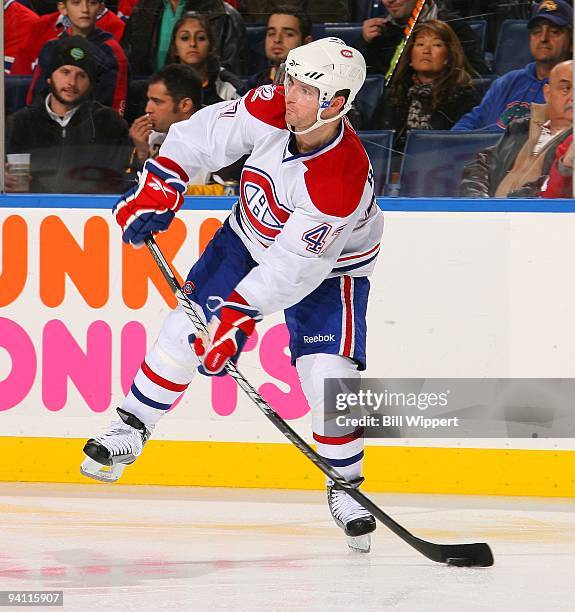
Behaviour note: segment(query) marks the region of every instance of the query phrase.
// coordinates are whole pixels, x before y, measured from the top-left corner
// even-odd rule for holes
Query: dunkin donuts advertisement
[[[575,287],[571,266],[575,253],[572,236],[574,222],[570,215],[546,214],[397,212],[387,213],[381,252],[371,283],[368,311],[368,365],[364,378],[573,379],[575,336]],[[53,208],[0,208],[0,430],[2,436],[81,438],[97,435],[113,418],[166,314],[177,302],[147,249],[125,246],[109,209]],[[199,375],[161,422],[154,439],[235,442],[287,442],[228,376],[211,378]],[[275,313],[259,323],[240,357],[239,369],[273,408],[308,440],[311,433],[309,408],[290,360],[288,335],[282,313]],[[228,210],[193,210],[192,199],[166,232],[158,236],[158,244],[182,280],[228,214]],[[571,440],[556,442],[522,438],[510,443],[518,448],[572,448]],[[510,440],[464,441],[466,446],[509,447]],[[437,440],[437,434],[416,444],[461,445],[460,441]],[[410,444],[408,439],[388,440],[383,437],[369,444]]]
[[[147,346],[155,340],[165,315],[178,304],[147,249],[135,249],[122,243],[120,232],[109,211],[68,209],[59,211],[33,210],[3,210],[0,216],[2,260],[0,284],[0,435],[76,437],[91,436],[112,419],[145,355]],[[225,439],[238,440],[260,435],[260,429],[275,439],[273,430],[229,376],[209,378],[199,375],[164,420],[158,436],[170,439]],[[290,365],[287,330],[281,312],[262,321],[244,349],[241,362],[242,371],[285,420],[297,420],[310,412],[294,368]],[[226,211],[184,213],[156,240],[182,280],[226,215]],[[235,426],[222,428],[218,421],[234,420]]]

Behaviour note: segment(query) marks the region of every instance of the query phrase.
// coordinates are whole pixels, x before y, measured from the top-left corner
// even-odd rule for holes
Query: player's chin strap
[[[349,109],[349,105],[347,103],[343,106],[341,111],[335,116],[329,119],[321,119],[321,113],[328,108],[331,103],[331,100],[321,103],[318,109],[316,118],[316,122],[304,130],[296,131],[291,125],[287,125],[288,130],[295,135],[301,135],[306,134],[326,124],[339,120],[346,114]]]
[[[291,125],[287,125],[288,130],[295,135],[301,135],[306,134],[312,131],[325,124],[338,120],[344,116],[347,111],[347,109],[342,110],[339,114],[332,118],[328,119],[321,119],[321,114],[324,109],[320,107],[318,110],[316,122],[311,126],[304,130],[296,131]]]

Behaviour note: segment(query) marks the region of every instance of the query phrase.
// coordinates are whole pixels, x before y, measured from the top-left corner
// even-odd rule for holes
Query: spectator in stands
[[[397,47],[401,44],[404,38],[404,29],[418,0],[380,0],[389,13],[387,17],[377,17],[365,20],[362,26],[362,36],[354,45],[365,57],[368,68],[368,72],[386,74]],[[432,0],[427,0],[419,17],[418,23],[423,23],[430,20],[440,20],[449,23],[461,44],[468,62],[475,73],[480,74],[490,73],[479,44],[471,28],[458,14],[450,12],[440,7]]]
[[[392,87],[384,95],[374,118],[375,128],[395,130],[396,134],[394,147],[395,151],[403,151],[407,134],[411,129],[449,130],[461,116],[476,104],[478,97],[473,87],[468,65],[461,44],[450,26],[439,20],[430,20],[417,25],[406,47],[392,82]]]
[[[545,105],[532,104],[531,117],[521,117],[511,122],[497,145],[480,152],[475,160],[465,167],[459,195],[466,197],[538,197],[546,181],[555,158],[557,147],[572,133],[573,115],[573,61],[567,61],[556,65],[550,73],[549,81],[544,87]]]
[[[14,63],[13,74],[24,75],[31,75],[36,64],[42,47],[49,41],[57,38],[64,30],[70,35],[76,33],[69,19],[61,11],[57,11],[40,16],[33,30],[28,35],[23,51]],[[96,23],[96,27],[108,32],[119,42],[123,35],[125,24],[120,18],[107,8],[103,0],[99,3],[99,11]]]
[[[238,11],[222,0],[139,0],[126,25],[126,29],[122,43],[130,61],[131,67],[136,75],[149,75],[169,63],[168,56],[173,29],[176,22],[187,12],[198,12],[206,14],[221,54],[222,65],[236,74],[243,74],[244,62],[245,27],[241,16]]]
[[[8,118],[6,148],[7,153],[31,153],[31,191],[42,193],[118,193],[123,190],[123,173],[129,157],[128,127],[124,120],[112,109],[92,100],[91,96],[97,75],[97,62],[98,48],[79,35],[60,39],[53,45],[50,66],[47,70],[50,93],[32,106],[21,109]],[[14,183],[14,178],[7,169],[6,184],[8,192]]]
[[[312,41],[312,25],[308,15],[292,5],[280,5],[270,14],[267,24],[265,43],[265,55],[270,65],[263,70],[248,79],[248,88],[253,88],[262,85],[273,83],[276,75],[276,71],[280,64],[285,61],[288,52],[292,49]]]
[[[141,170],[146,159],[156,157],[159,149],[165,138],[170,127],[174,123],[189,119],[202,105],[202,81],[197,71],[190,66],[183,64],[170,64],[153,74],[148,84],[145,114],[134,120],[129,132],[134,148],[131,165],[132,171]]]
[[[170,47],[169,62],[177,62],[191,66],[196,69],[202,79],[203,97],[203,102],[205,106],[223,101],[237,99],[245,92],[245,87],[241,79],[227,69],[221,67],[217,52],[215,39],[207,17],[197,12],[188,12],[174,25]]]
[[[5,74],[10,74],[14,64],[26,49],[26,45],[30,32],[35,31],[39,20],[38,15],[28,8],[14,0],[4,0],[4,70]]]
[[[561,143],[557,148],[554,161],[549,174],[549,179],[541,195],[545,198],[570,198],[574,196],[573,191],[573,134]]]
[[[172,124],[189,119],[197,111],[202,107],[202,82],[199,74],[193,67],[183,64],[169,64],[153,75],[148,83],[146,113],[134,121],[129,131],[134,147],[128,170],[128,178],[135,179],[137,172],[141,170],[146,159],[155,158]],[[213,175],[208,169],[202,169],[195,176],[191,177],[189,183],[195,186],[193,194],[222,195],[223,189],[212,188],[199,189],[198,186],[211,182]],[[239,181],[245,157],[228,167],[217,171],[220,181]]]
[[[454,127],[454,131],[486,130],[503,131],[512,120],[529,114],[532,103],[544,103],[544,89],[553,66],[572,57],[573,7],[564,0],[545,0],[535,6],[532,17],[528,23],[530,50],[535,60],[523,69],[512,71],[495,80],[478,106],[462,118]]]
[[[348,0],[289,0],[289,4],[300,11],[308,14],[312,22],[322,23],[327,22],[348,22],[350,17],[349,3]],[[286,4],[286,0],[240,0],[240,10],[246,23],[260,23],[265,24],[272,13],[277,12],[277,8],[282,5]]]
[[[96,27],[98,17],[103,4],[97,0],[64,0],[58,4],[60,12],[70,24],[68,28],[59,34],[58,38],[47,42],[41,50],[37,66],[35,67],[27,99],[27,104],[32,104],[35,96],[44,97],[48,89],[46,79],[50,65],[54,47],[58,41],[70,36],[81,36],[85,38],[98,48],[98,53],[93,55],[97,66],[97,84],[94,91],[94,98],[104,105],[111,107],[121,115],[124,113],[129,79],[127,59],[121,47],[111,34]]]

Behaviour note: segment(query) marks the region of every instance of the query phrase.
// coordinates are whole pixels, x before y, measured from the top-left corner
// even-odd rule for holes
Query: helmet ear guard
[[[355,49],[346,45],[340,38],[330,37],[317,40],[291,50],[288,54],[285,64],[285,73],[284,84],[286,88],[286,94],[289,87],[289,77],[296,79],[314,87],[319,90],[319,105],[316,122],[309,128],[300,132],[296,132],[288,125],[288,129],[297,134],[304,134],[322,125],[339,119],[348,112],[358,92],[365,81],[366,71],[365,61],[361,53]],[[321,114],[329,105],[336,93],[349,89],[349,94],[342,109],[335,117],[328,119],[322,119]]]

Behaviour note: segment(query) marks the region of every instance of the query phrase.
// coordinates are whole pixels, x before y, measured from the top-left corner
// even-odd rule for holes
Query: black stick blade
[[[474,543],[472,544],[450,545],[441,545],[442,562],[455,566],[464,567],[491,567],[494,563],[494,558],[490,547],[485,543]]]
[[[429,559],[436,562],[443,563],[455,566],[470,567],[491,567],[494,563],[494,558],[490,547],[485,543],[457,544],[438,544],[423,540],[407,532],[407,534],[404,540]]]

